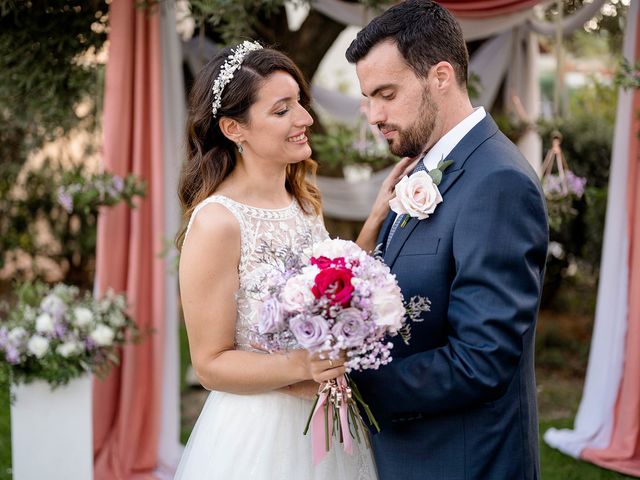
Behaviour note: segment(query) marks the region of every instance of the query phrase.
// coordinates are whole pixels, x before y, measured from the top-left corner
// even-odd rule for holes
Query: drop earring
[[[242,155],[244,150],[241,142],[239,142],[236,144],[240,155]]]

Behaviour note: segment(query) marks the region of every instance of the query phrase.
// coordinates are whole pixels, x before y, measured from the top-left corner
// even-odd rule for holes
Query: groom
[[[377,125],[385,136],[394,155],[413,156],[426,152],[416,170],[434,170],[442,159],[454,162],[445,170],[438,188],[443,200],[427,218],[419,220],[421,198],[403,216],[390,212],[377,240],[382,246],[385,260],[395,275],[406,299],[419,294],[430,298],[433,306],[420,323],[413,323],[409,346],[394,338],[393,361],[381,369],[352,375],[381,426],[381,432],[373,437],[373,449],[380,477],[384,480],[528,480],[540,478],[534,364],[534,336],[548,242],[548,227],[543,197],[536,174],[483,108],[472,108],[466,88],[468,55],[459,24],[448,11],[433,1],[409,0],[388,9],[360,32],[345,54],[355,64],[362,92],[369,100],[369,122]],[[401,192],[408,204],[411,200],[411,191]]]

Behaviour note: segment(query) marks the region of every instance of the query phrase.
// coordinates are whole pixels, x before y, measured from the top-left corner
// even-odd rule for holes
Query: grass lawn
[[[537,357],[537,379],[539,394],[540,430],[541,436],[549,427],[564,428],[572,428],[573,418],[580,400],[587,357],[591,325],[589,317],[561,315],[549,312],[542,312],[538,328]],[[549,447],[541,441],[541,457],[542,479],[547,480],[616,480],[633,478],[609,471],[584,462],[572,459]],[[181,382],[182,400],[181,439],[185,443],[206,395],[201,389],[191,388],[186,385],[184,379],[189,360],[186,333],[182,328],[180,337],[181,347]],[[9,405],[7,392],[0,392],[0,480],[10,480],[11,451]]]

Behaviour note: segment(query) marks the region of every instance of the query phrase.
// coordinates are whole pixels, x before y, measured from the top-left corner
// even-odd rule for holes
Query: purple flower
[[[0,348],[3,348],[8,342],[8,332],[6,327],[1,327],[0,330]]]
[[[96,348],[97,344],[96,343],[91,337],[87,337],[84,341],[84,344],[87,351],[90,351]]]
[[[42,301],[40,306],[43,312],[47,313],[55,319],[59,319],[63,316],[67,309],[67,307],[62,299],[58,296],[52,293],[46,296]]]
[[[322,317],[317,315],[313,316],[307,316],[300,314],[291,319],[290,324],[290,329],[298,342],[302,347],[309,350],[316,349],[324,344],[329,332],[329,327],[327,321]]]
[[[281,330],[284,325],[283,318],[283,313],[279,302],[275,298],[271,298],[260,305],[258,325],[258,332],[262,335],[270,333],[275,333]]]
[[[354,308],[348,308],[343,310],[337,315],[335,324],[332,329],[332,333],[339,341],[342,340],[347,348],[360,346],[363,343],[369,332],[369,328],[364,320],[360,311]]]
[[[19,351],[15,348],[9,345],[7,348],[5,356],[7,362],[13,365],[14,365],[18,364],[20,360],[20,356]]]
[[[66,326],[61,322],[56,322],[56,323],[54,327],[54,336],[61,339],[64,338],[65,334],[66,334],[67,330]]]
[[[124,182],[123,178],[117,175],[114,175],[112,179],[112,184],[113,188],[117,193],[121,193],[124,188]]]
[[[63,187],[59,187],[58,192],[58,203],[69,213],[73,213],[73,199],[69,193],[67,193]]]
[[[369,143],[365,140],[359,140],[352,142],[351,147],[351,148],[358,153],[363,156],[366,156],[368,151],[370,147]]]
[[[570,191],[579,198],[584,194],[585,187],[587,182],[587,178],[576,176],[572,171],[568,171],[566,175],[567,184]]]

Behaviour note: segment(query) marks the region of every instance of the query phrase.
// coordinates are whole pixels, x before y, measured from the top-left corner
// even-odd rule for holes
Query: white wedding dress
[[[189,439],[174,479],[195,480],[321,480],[325,479],[356,480],[372,480],[376,478],[374,463],[368,448],[354,440],[354,454],[349,455],[343,451],[341,444],[336,444],[320,464],[313,466],[310,435],[302,435],[313,402],[278,392],[249,395],[239,395],[223,392],[211,391]],[[239,269],[240,288],[237,294],[238,311],[236,330],[236,349],[253,350],[250,345],[249,328],[256,323],[258,302],[255,293],[260,291],[260,282],[269,266],[260,260],[258,249],[266,240],[273,247],[291,247],[300,252],[312,243],[326,239],[328,235],[320,218],[306,215],[295,201],[285,209],[264,209],[247,206],[220,195],[213,195],[197,206],[192,215],[190,224],[203,206],[210,203],[221,204],[233,213],[240,225],[242,242]]]

